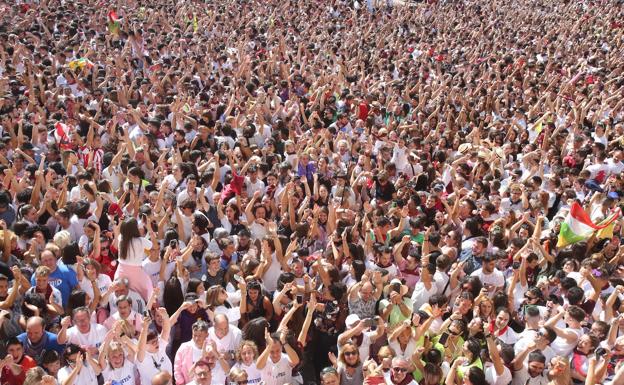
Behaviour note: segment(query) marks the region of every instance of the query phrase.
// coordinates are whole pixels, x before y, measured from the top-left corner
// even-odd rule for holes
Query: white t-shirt
[[[556,354],[565,357],[569,356],[576,346],[580,338],[584,333],[582,328],[575,329],[569,328],[567,330],[574,332],[578,336],[575,340],[570,343],[565,339],[559,336],[551,343],[551,347]]]
[[[73,382],[68,384],[69,385],[97,384],[97,377],[95,372],[91,366],[85,361],[82,368],[79,373],[75,377]],[[64,366],[57,372],[58,383],[63,384],[70,375],[73,369],[68,366]]]
[[[235,326],[229,325],[229,330],[226,336],[222,339],[218,338],[215,332],[214,327],[211,327],[208,332],[208,338],[216,344],[219,353],[235,353],[239,346],[242,339],[242,333],[240,329]]]
[[[526,364],[523,368],[513,373],[512,385],[547,385],[549,382],[548,378],[543,374],[534,378],[529,375],[528,370]]]
[[[505,280],[504,276],[502,272],[495,268],[489,275],[485,273],[482,268],[480,268],[472,273],[471,276],[475,276],[479,278],[481,282],[485,285],[489,285],[493,286],[497,288],[502,288],[505,284]]]
[[[492,363],[485,363],[485,377],[487,382],[491,385],[507,385],[511,382],[512,378],[511,371],[507,367],[503,366],[503,372],[501,375],[497,375],[495,367]]]
[[[101,295],[102,295],[108,290],[112,283],[112,282],[109,276],[105,274],[99,274],[96,280],[96,284],[99,290]],[[90,298],[94,298],[94,294],[92,285],[88,278],[87,279],[86,274],[80,282],[80,287],[85,293],[89,295]]]
[[[145,271],[150,278],[152,282],[152,286],[156,286],[160,281],[160,271],[161,261],[152,262],[149,258],[143,259],[142,265],[143,271]],[[175,269],[175,262],[168,262],[165,268],[165,280],[167,280]]]
[[[400,344],[397,339],[389,342],[389,346],[395,351],[396,357],[403,358],[411,362],[411,358],[415,351],[416,351],[417,345],[416,341],[412,337],[406,346],[405,350],[402,350]]]
[[[166,353],[166,347],[168,343],[159,338],[159,349],[157,353],[151,353],[147,351],[146,352],[142,363],[137,360],[136,364],[140,377],[141,385],[151,385],[151,381],[154,376],[161,371],[166,371],[173,375],[172,364]]]
[[[125,359],[122,368],[113,369],[110,364],[105,367],[102,372],[103,377],[105,382],[110,381],[116,381],[124,385],[134,385],[136,377],[135,374],[135,365],[129,360]]]
[[[263,281],[264,285],[267,291],[271,292],[277,290],[277,281],[279,277],[282,272],[281,266],[277,258],[275,253],[273,253],[271,263],[269,267],[265,273],[264,272]]]
[[[281,385],[286,383],[290,383],[292,379],[292,368],[288,360],[288,356],[285,354],[283,352],[277,364],[273,362],[270,357],[267,359],[266,366],[262,369],[261,373],[261,377],[265,384],[266,385]]]
[[[248,366],[241,362],[236,364],[235,367],[239,368],[243,370],[247,373],[247,384],[259,384],[262,379],[262,375],[261,371],[257,369],[255,361],[252,365]]]
[[[435,282],[432,282],[431,287],[429,290],[426,289],[425,284],[420,280],[415,286],[411,298],[413,302],[413,306],[414,306],[413,310],[418,310],[424,304],[428,303],[430,297],[437,293],[437,286]]]
[[[145,252],[144,250],[152,248],[152,242],[146,238],[142,237],[138,237],[131,240],[129,243],[125,259],[120,258],[118,259],[120,264],[130,265],[135,266],[141,266],[143,261],[145,258]],[[121,244],[121,234],[118,238],[119,244]]]
[[[107,333],[107,329],[103,325],[91,323],[89,333],[84,334],[79,331],[76,326],[73,326],[68,329],[66,333],[67,339],[67,343],[72,343],[80,346],[85,345],[83,346],[94,347],[99,348],[105,337]]]

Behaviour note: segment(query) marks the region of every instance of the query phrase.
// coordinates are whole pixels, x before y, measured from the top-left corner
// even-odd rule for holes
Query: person
[[[227,362],[232,363],[234,362],[235,353],[242,339],[242,333],[239,328],[230,324],[228,317],[224,314],[216,314],[214,317],[214,325],[208,329],[208,338],[212,341],[214,341],[217,348],[217,352],[224,355]]]
[[[202,320],[197,320],[192,327],[192,340],[181,344],[176,353],[174,363],[174,377],[176,384],[185,384],[191,382],[192,367],[198,362],[197,356],[201,361],[206,355],[206,347],[208,335],[208,324]],[[223,354],[218,354],[218,360],[221,367],[222,371],[226,373],[230,371],[230,366]],[[214,352],[218,352],[216,345],[213,341],[211,348]]]
[[[0,358],[7,357],[5,343],[20,334],[26,355],[45,357],[42,367],[51,375],[59,371],[50,332],[60,346],[72,341],[98,361],[107,334],[114,331],[104,368],[120,371],[133,359],[131,350],[122,358],[117,345],[139,332],[135,363],[140,384],[173,382],[175,357],[181,345],[193,339],[192,325],[200,319],[208,323],[209,342],[185,363],[207,360],[212,382],[263,381],[264,370],[284,364],[275,342],[262,371],[257,362],[266,349],[265,332],[283,334],[300,361],[290,372],[291,383],[352,381],[360,373],[347,365],[362,365],[362,385],[389,381],[428,383],[464,383],[507,382],[509,368],[513,381],[560,384],[570,380],[619,385],[622,381],[624,265],[622,206],[624,194],[624,58],[620,53],[624,34],[622,1],[431,1],[328,0],[321,2],[264,1],[134,2],[94,4],[83,0],[58,2],[22,0],[0,4]],[[410,376],[393,375],[392,356],[406,359]],[[44,382],[41,370],[33,370],[32,382]],[[192,365],[184,365],[187,383],[191,381]],[[62,363],[68,373],[88,375]],[[356,346],[360,357],[342,354]],[[540,350],[545,363],[530,361]],[[226,373],[220,359],[235,367]],[[340,365],[326,370],[334,356]]]
[[[102,370],[102,376],[105,382],[110,381],[115,381],[121,383],[136,383],[137,379],[135,374],[134,353],[131,348],[135,347],[127,336],[121,336],[121,326],[116,330],[109,332],[100,348],[99,357],[98,355],[99,366]],[[126,354],[126,349],[128,349],[128,354]]]
[[[295,350],[290,346],[286,336],[286,332],[282,331],[278,336],[271,336],[268,331],[264,332],[267,345],[265,349],[258,358],[256,364],[257,369],[261,372],[261,378],[264,383],[268,385],[275,385],[284,383],[288,383],[292,381],[292,370],[299,362],[299,357]],[[282,353],[283,349],[286,353]]]
[[[163,320],[163,325],[161,333],[159,334],[149,328],[151,321],[149,316],[143,318],[143,323],[137,346],[136,364],[140,379],[141,385],[151,385],[151,378],[156,378],[161,372],[172,373],[173,369],[172,364],[166,352],[167,342],[169,339],[171,329],[169,316],[164,308],[159,308],[158,311]],[[171,378],[170,376],[164,383],[166,384]]]
[[[133,217],[122,222],[119,229],[120,232],[117,240],[119,247],[119,264],[115,274],[115,279],[122,278],[127,278],[129,283],[129,288],[140,294],[143,300],[147,301],[151,296],[153,289],[149,276],[141,269],[142,263],[145,258],[144,250],[148,250],[152,248],[152,242],[140,234],[137,221]],[[151,226],[147,227],[151,239],[155,241],[157,238]]]
[[[85,307],[79,307],[73,311],[72,317],[67,316],[62,319],[61,324],[61,328],[58,334],[57,340],[59,344],[75,344],[92,356],[97,356],[98,349],[104,340],[107,332],[106,328],[102,325],[91,322],[91,318],[89,310]],[[74,326],[70,327],[71,322]]]
[[[25,380],[26,374],[28,370],[37,366],[37,362],[31,357],[25,354],[24,353],[24,349],[20,341],[16,338],[11,338],[6,342],[8,354],[4,359],[0,361],[1,370],[0,373],[0,381],[4,384],[15,384],[22,385]]]
[[[79,285],[75,271],[69,268],[63,263],[59,261],[57,255],[50,249],[44,249],[41,253],[40,257],[42,266],[47,267],[48,271],[48,280],[51,286],[59,291],[61,295],[61,306],[64,307],[68,302],[70,293]],[[36,286],[36,275],[31,276],[31,285]]]
[[[24,348],[24,353],[37,361],[41,359],[44,352],[51,351],[57,351],[60,355],[63,351],[63,346],[57,342],[57,334],[45,330],[45,321],[40,317],[35,316],[29,319],[26,326],[26,332],[18,335],[17,338],[20,341]]]
[[[97,377],[100,373],[100,368],[98,363],[91,355],[88,350],[84,351],[77,345],[71,343],[64,349],[63,358],[66,364],[58,371],[58,380],[61,385],[74,385],[86,383],[97,383]]]
[[[192,372],[192,376],[193,380],[187,384],[191,385],[212,385],[212,380],[211,371],[209,363],[205,360],[200,360],[194,364]]]
[[[398,357],[392,358],[392,365],[391,370],[384,375],[386,383],[394,385],[404,384],[411,385],[416,385],[417,383],[413,378],[411,373],[409,373],[409,363],[405,359]]]

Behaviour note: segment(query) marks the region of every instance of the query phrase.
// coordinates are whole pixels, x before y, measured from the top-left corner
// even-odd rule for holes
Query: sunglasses
[[[345,351],[344,354],[346,356],[354,356],[358,354],[358,352],[356,351]]]
[[[408,370],[408,369],[400,367],[393,367],[395,368],[391,368],[396,372],[407,372]]]

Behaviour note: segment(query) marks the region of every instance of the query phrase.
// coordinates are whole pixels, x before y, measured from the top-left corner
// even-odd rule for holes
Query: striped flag
[[[608,227],[611,227],[611,236],[613,229],[611,226],[615,220],[621,215],[619,208],[615,210],[606,218],[598,224],[594,224],[591,219],[578,202],[574,202],[565,220],[561,225],[557,246],[559,248],[588,239],[593,233],[598,231],[600,236],[600,231],[606,230],[602,233],[603,237],[608,235]]]
[[[118,35],[120,27],[119,21],[119,18],[115,10],[110,10],[107,15],[108,19],[108,28],[110,33],[114,35]]]
[[[65,124],[58,121],[55,125],[54,136],[56,140],[59,144],[59,149],[64,150],[71,149],[72,145],[71,144],[71,137],[70,139],[71,132],[71,128]]]

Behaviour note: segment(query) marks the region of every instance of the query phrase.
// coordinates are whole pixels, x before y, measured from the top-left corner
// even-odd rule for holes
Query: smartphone
[[[303,304],[303,295],[297,295],[296,298],[297,303],[299,304]]]
[[[175,239],[170,241],[169,246],[172,248],[177,248],[178,244],[177,239],[176,241]]]
[[[520,268],[520,262],[516,261],[514,263],[513,261],[512,268],[514,270],[516,270]]]
[[[128,182],[128,189],[129,191],[134,189],[134,184],[132,182]]]
[[[374,322],[375,321],[371,318],[366,318],[365,320],[364,318],[364,323],[365,327],[369,328],[373,326]]]
[[[440,337],[438,341],[441,345],[445,346],[447,341],[449,337],[449,334],[447,333],[443,333]]]
[[[234,277],[233,275],[234,280],[238,282],[239,283],[243,283],[245,282],[243,278],[239,275],[238,274],[234,274]]]

